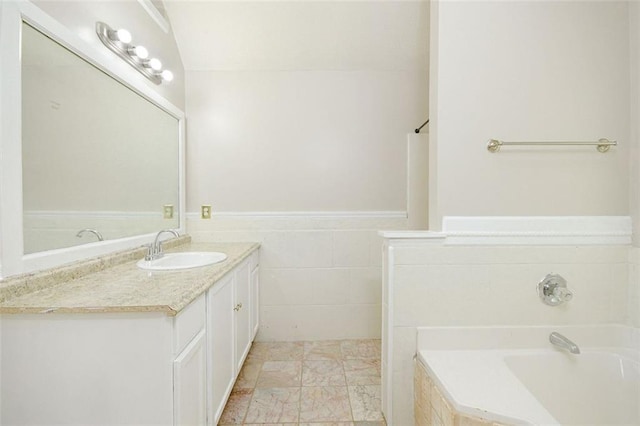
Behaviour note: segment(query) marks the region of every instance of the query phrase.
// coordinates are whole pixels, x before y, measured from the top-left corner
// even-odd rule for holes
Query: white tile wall
[[[226,214],[203,221],[190,215],[187,221],[187,231],[194,241],[256,241],[261,243],[260,284],[261,323],[258,339],[264,341],[321,340],[330,339],[379,338],[381,334],[381,286],[382,240],[376,232],[380,229],[406,229],[406,219],[397,215],[366,215],[362,216],[297,214],[289,215],[266,215]]]
[[[85,228],[97,229],[105,239],[119,238],[155,232],[160,229],[174,228],[178,226],[178,219],[163,219],[161,212],[90,212],[90,213],[75,211],[33,211],[24,213],[24,239],[25,253],[33,253],[65,247],[70,247],[97,241],[94,235],[88,234],[80,238],[75,237],[78,231]]]
[[[629,283],[627,296],[628,310],[627,324],[637,327],[640,327],[640,248],[634,247],[630,249],[629,260]]]
[[[392,367],[393,425],[413,424],[413,406],[408,404],[412,396],[411,361],[415,351],[415,326],[453,326],[630,323],[638,326],[638,299],[640,276],[640,249],[631,249],[627,246],[472,246],[428,246],[405,242],[393,247],[395,258],[393,292],[393,349],[394,357]],[[564,306],[551,307],[541,303],[536,292],[536,284],[548,273],[561,273],[574,293],[574,299]]]

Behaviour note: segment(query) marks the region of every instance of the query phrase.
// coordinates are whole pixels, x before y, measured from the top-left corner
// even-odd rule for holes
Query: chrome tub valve
[[[538,284],[537,288],[538,294],[543,303],[552,306],[557,306],[569,301],[573,298],[573,293],[568,289],[566,280],[558,274],[548,274]]]

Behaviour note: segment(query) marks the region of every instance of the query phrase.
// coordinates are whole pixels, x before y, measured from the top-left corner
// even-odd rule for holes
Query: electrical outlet
[[[211,219],[211,206],[209,205],[202,205],[201,208],[201,219]]]
[[[163,215],[164,219],[172,219],[174,216],[174,206],[170,204],[168,204],[163,206]]]

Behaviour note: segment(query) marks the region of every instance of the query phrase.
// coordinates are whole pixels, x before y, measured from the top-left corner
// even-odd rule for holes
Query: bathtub
[[[427,374],[455,415],[510,425],[520,424],[543,425],[553,424],[574,425],[640,425],[640,330],[620,325],[596,326],[522,327],[418,328],[417,361],[424,366]],[[575,355],[550,345],[548,337],[552,331],[560,332],[578,345],[583,353]]]

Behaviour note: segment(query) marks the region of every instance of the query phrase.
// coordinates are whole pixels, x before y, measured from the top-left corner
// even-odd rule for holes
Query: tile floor
[[[380,360],[381,352],[379,340],[344,340],[340,341],[297,342],[255,342],[247,358],[223,413],[219,425],[320,426],[386,426],[380,410]]]

